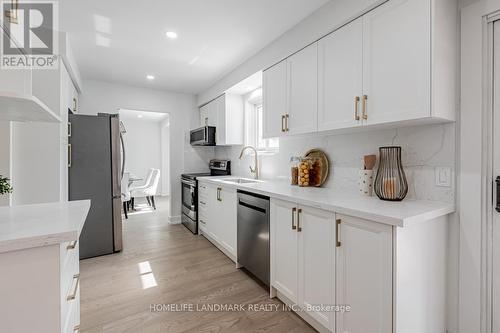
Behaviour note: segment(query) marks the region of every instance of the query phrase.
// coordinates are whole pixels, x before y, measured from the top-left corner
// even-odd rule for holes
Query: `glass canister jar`
[[[295,156],[290,158],[291,175],[290,181],[291,185],[298,185],[298,180],[299,168],[300,158]]]
[[[305,187],[310,186],[311,173],[313,166],[313,161],[311,158],[307,157],[302,157],[299,162],[298,167],[298,186]]]

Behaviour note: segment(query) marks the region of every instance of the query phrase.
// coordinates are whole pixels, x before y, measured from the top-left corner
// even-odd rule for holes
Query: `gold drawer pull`
[[[289,118],[290,118],[289,114],[286,114],[285,117],[285,128],[286,132],[289,132]]]
[[[281,122],[282,127],[281,130],[283,132],[287,131],[286,130],[285,125],[286,127],[285,122],[285,115],[280,116],[282,117]]]
[[[341,219],[337,219],[336,222],[336,247],[341,247],[340,234],[340,229]]]
[[[300,226],[300,214],[302,213],[302,209],[298,209],[297,218],[297,232],[301,232],[302,230],[302,228]]]
[[[295,214],[297,210],[297,208],[295,207],[293,208],[292,209],[292,230],[296,230],[297,228],[297,226],[295,224]]]
[[[67,245],[66,249],[69,250],[75,249],[77,244],[77,240],[76,240],[74,241],[73,241],[69,244]]]
[[[73,280],[77,279],[76,280],[76,284],[75,282],[74,287],[71,294],[67,296],[67,301],[73,300],[77,297],[76,296],[78,289],[80,279],[80,275],[79,274],[75,274],[73,277]]]
[[[80,325],[75,325],[73,329],[73,332],[75,332],[79,333],[80,331]]]
[[[355,98],[355,120],[358,121],[360,120],[360,117],[358,111],[360,110],[358,110],[360,98],[361,97],[357,96]]]
[[[368,97],[367,95],[363,95],[362,113],[362,117],[365,121],[366,120],[368,119],[367,110],[367,101]]]

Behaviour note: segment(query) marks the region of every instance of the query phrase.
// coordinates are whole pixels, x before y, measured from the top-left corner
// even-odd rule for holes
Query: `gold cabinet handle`
[[[340,247],[341,246],[340,235],[340,229],[341,219],[337,219],[336,222],[336,247]]]
[[[354,106],[355,111],[354,116],[355,114],[355,120],[358,121],[360,120],[359,112],[358,107],[359,109],[359,105],[360,97],[358,96],[355,97]]]
[[[221,202],[222,202],[221,193],[222,188],[217,188],[217,200]]]
[[[367,110],[367,101],[368,97],[367,95],[363,95],[362,113],[362,117],[365,121],[366,120],[368,119]]]
[[[77,110],[77,99],[75,98],[73,98],[73,112],[75,112],[76,114]]]
[[[78,290],[80,278],[80,276],[81,275],[77,274],[73,276],[73,280],[76,280],[76,282],[74,285],[74,289],[73,287],[72,293],[67,296],[67,301],[73,300],[77,297],[76,296]]]
[[[71,168],[72,166],[72,145],[70,144],[68,144],[68,168]]]
[[[80,325],[75,325],[73,329],[73,332],[75,332],[79,333],[80,331]]]
[[[67,245],[66,249],[69,250],[75,249],[77,244],[77,240],[76,240],[74,241],[73,241],[69,244]]]
[[[297,228],[297,226],[295,224],[295,214],[297,210],[297,208],[295,207],[293,208],[292,209],[292,230],[296,230]]]
[[[289,114],[286,114],[285,117],[285,128],[286,132],[289,132]]]
[[[72,134],[72,126],[71,122],[68,122],[68,135],[67,133],[68,138],[70,138]]]
[[[302,228],[300,226],[300,214],[302,213],[302,209],[298,209],[297,214],[297,232],[301,232],[302,230]]]
[[[285,115],[280,116],[282,117],[281,123],[282,127],[282,132],[285,132],[286,131],[285,126],[286,126],[285,121]]]

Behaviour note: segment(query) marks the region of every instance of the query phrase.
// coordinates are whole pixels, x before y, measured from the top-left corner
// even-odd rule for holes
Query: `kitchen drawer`
[[[61,324],[62,332],[67,333],[75,333],[79,332],[79,321],[80,317],[79,312],[79,303],[80,301],[79,290],[76,298],[74,302],[70,303],[68,307],[67,306],[67,311],[65,315],[61,317],[62,319]]]
[[[70,242],[60,243],[60,263],[61,271],[63,271],[68,264],[72,263],[76,260],[79,260],[79,242],[77,241],[74,241]]]
[[[61,312],[61,318],[64,320],[67,316],[72,306],[79,302],[79,290],[80,286],[79,281],[79,247],[77,246],[66,253],[62,251],[66,251],[66,246],[61,251],[61,255],[68,258],[64,258],[65,266],[61,266],[60,275],[60,284],[61,288],[60,292]],[[72,295],[76,295],[74,299],[69,299],[67,298]],[[64,321],[62,323],[64,326]]]

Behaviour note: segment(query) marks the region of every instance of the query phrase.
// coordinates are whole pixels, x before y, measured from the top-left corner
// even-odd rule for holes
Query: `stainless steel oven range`
[[[210,171],[209,173],[201,173],[183,174],[181,175],[182,195],[182,213],[181,220],[182,224],[188,228],[192,233],[197,234],[198,232],[198,183],[197,178],[207,176],[226,176],[231,175],[231,162],[228,160],[214,160],[216,159],[210,161],[209,167]]]

